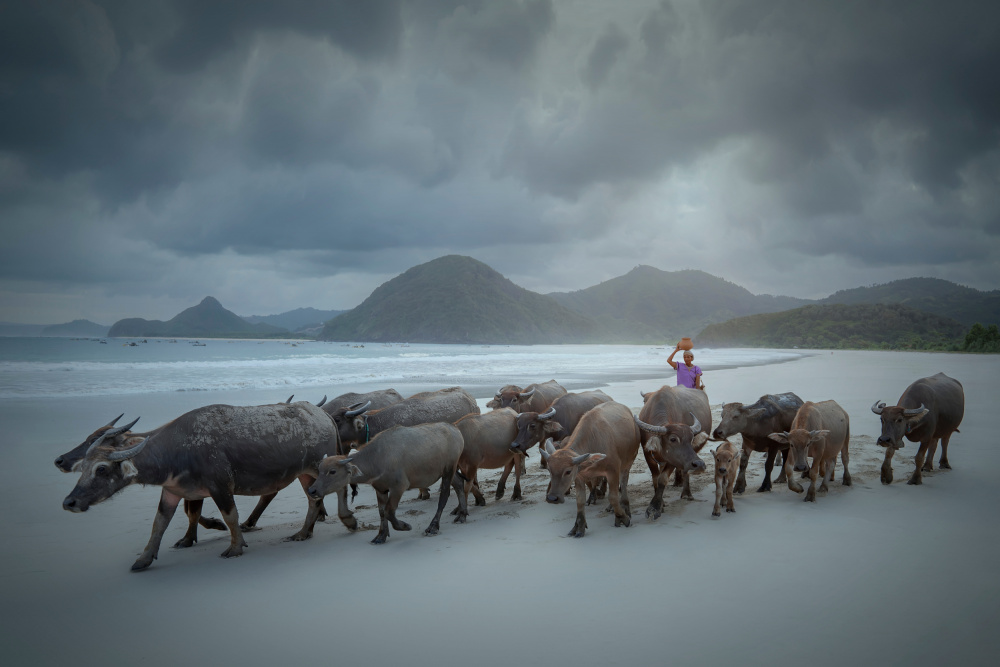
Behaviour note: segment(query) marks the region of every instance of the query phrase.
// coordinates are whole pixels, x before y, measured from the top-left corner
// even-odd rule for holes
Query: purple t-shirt
[[[702,372],[699,366],[695,365],[689,368],[683,361],[677,364],[677,386],[683,386],[691,388],[695,388],[695,379],[697,375],[701,375]]]

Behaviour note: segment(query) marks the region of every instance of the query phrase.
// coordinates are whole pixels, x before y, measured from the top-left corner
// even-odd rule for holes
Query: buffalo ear
[[[747,414],[748,419],[757,419],[763,417],[765,414],[765,408],[756,408],[748,411]]]
[[[692,445],[695,450],[698,451],[704,446],[709,439],[709,433],[702,431],[693,436],[692,441]]]
[[[655,452],[662,452],[663,447],[659,435],[652,435],[646,442],[644,446],[645,451],[652,453]]]
[[[907,417],[906,427],[906,431],[908,432],[915,428],[920,420],[929,412],[929,409],[924,408],[921,412]]]
[[[789,444],[788,436],[788,432],[782,432],[780,433],[772,433],[768,435],[769,438],[779,443],[784,444]]]
[[[366,424],[366,420],[362,416],[358,416],[354,418],[353,426],[356,430],[360,431],[364,429]]]
[[[544,444],[544,450],[550,455],[554,454],[556,451],[555,447],[554,447],[552,438],[547,438]]]
[[[496,409],[500,407],[500,403],[496,398],[492,400],[485,404],[487,408]]]
[[[361,476],[363,473],[357,466],[352,463],[348,463],[346,467],[351,476]]]
[[[544,422],[543,429],[547,433],[551,433],[556,432],[562,429],[562,426],[559,424],[548,420]]]

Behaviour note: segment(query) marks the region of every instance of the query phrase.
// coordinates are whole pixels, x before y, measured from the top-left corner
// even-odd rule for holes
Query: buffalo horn
[[[913,416],[920,413],[925,409],[922,402],[918,408],[910,409],[904,409],[903,415],[908,417]]]
[[[139,419],[138,417],[128,424],[112,429],[107,430],[97,439],[89,447],[85,455],[86,456],[103,442],[107,438],[116,436],[131,429],[137,422]]]
[[[550,407],[550,409],[544,413],[538,415],[536,418],[543,421],[551,419],[556,413],[555,407]]]
[[[885,407],[885,402],[880,403],[877,399],[876,402],[872,405],[871,409],[873,413],[877,415],[881,415],[884,407]]]
[[[690,413],[694,420],[693,424],[691,425],[692,435],[696,435],[701,432],[702,428],[700,422],[694,413]]]
[[[350,406],[345,414],[346,417],[354,417],[363,413],[366,412],[371,403],[370,400],[363,404],[360,403]]]
[[[640,389],[640,394],[643,399],[645,400],[645,399],[648,394],[648,393],[641,390]]]
[[[119,420],[124,416],[124,412],[117,417],[108,423],[105,427],[106,428],[110,428],[114,426],[118,420]]]
[[[321,401],[316,404],[316,407],[321,407],[325,404],[327,400],[327,396],[325,394]]]
[[[107,459],[110,461],[119,461],[134,458],[147,444],[149,438],[148,436],[135,446],[122,450],[114,451],[108,454]]]
[[[525,392],[523,392],[519,394],[519,398],[523,399],[527,399],[531,397],[535,392],[535,387],[530,390]]]
[[[294,396],[294,393],[292,396],[291,394],[285,402],[286,404],[291,403],[292,400]]]
[[[502,393],[498,391],[495,395],[495,399],[500,399],[502,398],[501,394]]]
[[[582,454],[578,456],[573,457],[571,461],[574,466],[582,464],[585,461],[590,458],[591,454],[587,453],[588,454]]]
[[[667,430],[665,427],[648,424],[640,420],[637,416],[633,415],[634,420],[639,428],[648,432],[660,435],[666,434]]]

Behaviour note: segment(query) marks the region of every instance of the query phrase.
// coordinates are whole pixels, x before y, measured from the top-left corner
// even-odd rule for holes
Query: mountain
[[[186,309],[167,322],[137,318],[122,319],[113,325],[107,335],[111,337],[239,337],[264,336],[285,332],[283,330],[264,323],[252,324],[227,310],[214,298],[209,296],[196,306]]]
[[[960,322],[899,304],[872,304],[838,305],[812,305],[783,312],[742,317],[706,327],[694,340],[698,347],[840,348],[855,349],[875,348],[886,349],[958,349],[967,328]]]
[[[46,325],[25,324],[11,323],[0,323],[0,337],[29,337],[40,336]]]
[[[275,315],[259,316],[255,315],[242,317],[248,322],[255,324],[264,323],[293,332],[322,327],[325,322],[346,311],[340,310],[320,310],[311,308],[300,308]]]
[[[820,301],[821,304],[848,304],[897,303],[959,321],[968,327],[977,322],[985,324],[1000,323],[1000,290],[985,292],[953,283],[942,279],[920,277],[894,281],[884,284],[839,291]]]
[[[620,342],[653,342],[674,341],[683,336],[693,336],[710,324],[727,320],[738,316],[785,310],[808,304],[810,300],[764,295],[754,295],[743,287],[698,270],[665,271],[641,265],[624,275],[576,292],[548,294],[562,305],[601,323],[605,339]]]
[[[362,304],[328,322],[319,336],[320,340],[391,342],[540,344],[545,343],[590,342],[597,340],[597,326],[592,320],[561,305],[553,299],[519,287],[485,264],[469,257],[450,255],[414,267],[377,288]]]
[[[104,337],[108,335],[109,327],[106,325],[100,325],[85,319],[79,319],[68,323],[55,325],[46,326],[41,332],[41,336],[87,337]]]

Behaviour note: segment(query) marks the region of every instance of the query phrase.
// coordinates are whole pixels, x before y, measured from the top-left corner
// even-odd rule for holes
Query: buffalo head
[[[880,446],[898,449],[904,445],[903,440],[904,435],[912,431],[929,411],[922,404],[918,407],[909,409],[898,406],[887,407],[884,403],[876,401],[871,408],[874,413],[880,416],[881,422],[881,434],[877,441]]]
[[[327,457],[322,460],[319,466],[317,478],[307,490],[307,494],[311,497],[318,500],[329,494],[338,492],[351,483],[351,478],[362,474],[361,470],[354,465],[350,456],[338,455]]]
[[[722,440],[746,430],[752,421],[764,415],[765,410],[761,408],[750,408],[740,403],[727,403],[723,407],[720,421],[712,436],[717,440]]]
[[[809,469],[808,459],[810,447],[813,443],[823,441],[830,432],[826,429],[813,430],[799,429],[794,429],[788,432],[772,433],[767,437],[781,444],[788,445],[789,449],[787,456],[795,471],[803,472]]]
[[[645,442],[644,449],[659,461],[683,471],[699,472],[705,470],[705,464],[697,453],[708,439],[708,435],[702,431],[700,422],[692,412],[693,424],[669,423],[665,426],[661,426],[645,423],[635,416],[633,418],[638,428],[654,435]]]
[[[81,476],[72,492],[63,500],[63,509],[74,512],[85,512],[92,505],[103,501],[137,480],[138,471],[132,460],[144,449],[148,442],[148,437],[136,442],[137,438],[122,435],[119,429],[114,429],[115,433],[107,431],[90,445],[81,461],[74,467],[79,469]]]
[[[555,504],[564,503],[566,494],[573,485],[582,468],[584,470],[606,458],[605,454],[595,453],[577,454],[568,448],[556,449],[550,437],[540,449],[542,458],[546,461],[551,480],[546,498],[547,502]]]
[[[544,413],[526,412],[519,414],[516,419],[517,435],[510,448],[514,451],[524,454],[535,444],[541,444],[544,438],[551,434],[557,433],[562,430],[562,425],[552,420],[556,413],[556,408],[551,408]]]
[[[125,426],[113,429],[114,425],[125,414],[121,414],[89,435],[80,445],[56,458],[54,462],[55,466],[63,472],[72,472],[79,465],[90,446],[102,436],[113,437],[130,429],[136,423],[138,419]]]

